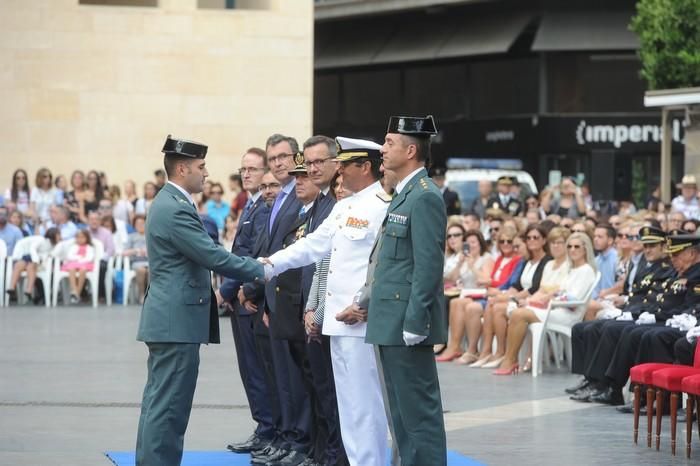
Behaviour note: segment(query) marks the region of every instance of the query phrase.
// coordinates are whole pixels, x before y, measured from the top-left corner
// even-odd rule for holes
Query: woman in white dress
[[[518,355],[527,332],[528,324],[542,322],[547,318],[547,309],[549,300],[554,299],[568,301],[578,301],[582,300],[595,281],[596,272],[592,242],[587,235],[580,233],[574,233],[568,239],[566,243],[568,258],[570,265],[570,271],[559,292],[552,296],[544,293],[540,295],[536,294],[526,300],[527,307],[518,307],[512,314],[509,322],[505,357],[499,369],[494,372],[495,375],[510,375],[519,371]],[[550,309],[548,321],[556,324],[572,326],[583,318],[584,309],[561,307]]]

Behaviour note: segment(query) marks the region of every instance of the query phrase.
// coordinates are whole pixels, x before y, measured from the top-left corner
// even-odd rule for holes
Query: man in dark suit
[[[461,205],[458,194],[448,188],[445,184],[445,177],[447,170],[441,167],[436,167],[432,169],[432,178],[435,183],[442,193],[443,198],[446,208],[446,213],[448,216],[461,214]]]
[[[234,309],[230,317],[239,371],[249,404],[251,415],[257,424],[255,431],[246,442],[233,443],[227,446],[232,452],[245,453],[261,449],[271,441],[275,434],[271,409],[269,401],[269,389],[265,379],[264,368],[256,349],[253,329],[254,315],[244,304],[246,300],[243,295],[241,301],[238,296],[243,282],[226,278],[217,293],[217,301],[231,303]],[[241,213],[236,234],[231,252],[240,256],[251,256],[257,238],[263,231],[271,209],[265,205],[260,187],[267,165],[267,157],[265,151],[259,148],[251,148],[242,156],[240,173],[243,187],[249,194],[247,202]]]
[[[511,188],[513,181],[511,177],[507,176],[500,176],[497,181],[497,192],[491,198],[489,203],[491,208],[500,210],[511,216],[515,216],[519,214],[522,209],[522,204],[520,200],[515,198],[511,195]]]
[[[168,138],[162,150],[165,154],[164,163],[169,180],[153,201],[148,217],[146,233],[151,281],[143,304],[137,338],[148,346],[148,377],[144,391],[136,445],[136,466],[175,466],[181,463],[184,437],[192,405],[199,365],[199,348],[202,343],[219,343],[219,325],[216,301],[211,285],[210,271],[243,280],[261,281],[264,277],[261,265],[251,258],[240,258],[228,252],[213,242],[206,232],[196,210],[191,194],[200,193],[208,173],[205,167],[206,146],[188,141]]]
[[[319,335],[319,339],[306,339],[306,355],[310,369],[311,379],[307,381],[312,391],[314,403],[312,410],[314,428],[310,456],[316,463],[333,465],[346,463],[341,437],[336,396],[332,368],[330,349],[330,338],[326,335]],[[321,190],[308,217],[304,235],[314,232],[328,216],[336,202],[331,190],[330,184],[337,170],[336,158],[337,154],[337,147],[334,139],[321,135],[311,136],[303,145],[304,163],[309,179]],[[315,263],[302,268],[302,310],[306,319],[307,303],[312,280],[316,268]],[[313,315],[308,313],[309,324],[313,326]]]
[[[292,357],[288,339],[282,338],[295,329],[283,326],[285,316],[277,313],[278,302],[284,304],[286,298],[277,298],[285,283],[278,283],[278,277],[265,284],[262,306],[257,309],[261,319],[256,323],[256,334],[269,332],[269,353],[262,351],[263,363],[272,373],[270,377],[276,393],[279,409],[279,417],[276,426],[278,437],[270,446],[254,454],[252,462],[256,464],[285,464],[296,465],[305,460],[310,444],[310,400],[303,383],[302,375]],[[285,238],[299,218],[302,204],[297,198],[295,190],[296,179],[288,173],[295,168],[294,156],[298,151],[298,144],[294,138],[276,134],[268,138],[266,146],[269,167],[276,180],[281,186],[271,210],[268,222],[264,229],[254,255],[266,257],[283,248]],[[299,272],[298,285],[301,277]]]

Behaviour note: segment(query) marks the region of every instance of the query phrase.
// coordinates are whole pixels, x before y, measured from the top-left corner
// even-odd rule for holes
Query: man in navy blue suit
[[[217,293],[218,302],[225,301],[232,304],[234,309],[231,315],[231,324],[239,370],[244,389],[248,400],[252,418],[257,424],[255,431],[247,441],[229,444],[228,449],[240,453],[246,453],[264,448],[273,438],[275,434],[272,412],[269,400],[269,389],[265,379],[264,369],[256,348],[253,326],[255,309],[249,305],[245,306],[245,300],[238,299],[242,283],[236,280],[226,279]],[[249,198],[240,216],[237,230],[231,252],[239,256],[252,256],[256,240],[264,230],[270,210],[263,200],[260,186],[267,167],[267,156],[264,150],[257,148],[250,148],[242,157],[240,171],[243,187],[249,194]]]

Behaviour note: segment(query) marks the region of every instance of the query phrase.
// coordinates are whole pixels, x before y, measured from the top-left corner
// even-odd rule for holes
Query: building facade
[[[12,169],[27,168],[32,182],[37,169],[46,166],[55,174],[69,175],[73,169],[106,171],[110,183],[120,184],[127,178],[140,183],[153,178],[153,170],[163,167],[160,150],[167,134],[209,144],[208,165],[211,179],[223,182],[239,167],[240,156],[249,146],[263,146],[268,135],[277,131],[303,138],[311,134],[313,77],[313,5],[305,0],[3,0],[0,18],[0,134],[0,157],[6,170],[1,189],[9,186]]]
[[[641,79],[637,37],[627,29],[636,3],[632,0],[585,1],[581,0],[501,0],[437,2],[414,0],[406,2],[376,1],[336,2],[329,0],[316,2],[314,131],[381,138],[389,114],[434,114],[442,131],[434,143],[434,165],[453,157],[507,159],[521,159],[540,187],[547,184],[549,171],[557,170],[588,182],[596,199],[633,199],[642,203],[659,178],[660,113],[643,107],[645,84]],[[674,180],[682,177],[683,121],[674,121]]]

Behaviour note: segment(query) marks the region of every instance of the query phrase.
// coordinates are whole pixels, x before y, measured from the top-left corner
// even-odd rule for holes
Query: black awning
[[[615,11],[599,12],[584,11],[580,12],[545,12],[531,50],[539,52],[567,51],[604,50],[635,50],[639,48],[639,41],[635,34],[629,30],[628,26],[633,16],[632,12]]]

